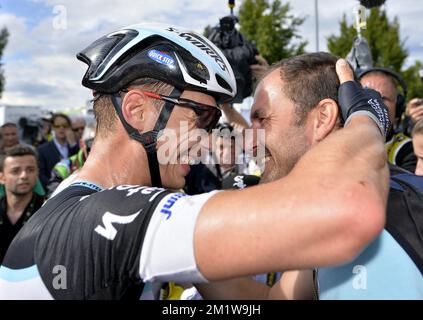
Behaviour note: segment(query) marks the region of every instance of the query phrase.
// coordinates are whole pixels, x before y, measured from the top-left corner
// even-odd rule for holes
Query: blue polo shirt
[[[351,300],[396,299],[394,300],[407,299],[414,300],[419,299],[423,299],[423,276],[413,261],[396,240],[391,235],[388,231],[384,230],[378,238],[374,241],[354,260],[350,263],[342,266],[329,268],[322,268],[317,271],[317,275],[319,295],[321,300]]]

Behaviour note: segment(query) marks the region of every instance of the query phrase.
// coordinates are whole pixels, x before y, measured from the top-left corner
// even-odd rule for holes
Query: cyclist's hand
[[[269,65],[266,59],[260,55],[256,55],[255,57],[258,63],[256,64],[250,65],[250,68],[252,72],[253,78],[257,80],[261,79],[266,73],[269,69]]]
[[[386,137],[391,125],[388,114],[388,108],[385,106],[379,93],[371,89],[363,89],[359,83],[354,80],[352,69],[344,59],[339,59],[336,64],[336,70],[341,84],[338,93],[338,100],[341,108],[343,120],[347,123],[354,115],[365,115],[371,118],[378,126],[383,136]]]

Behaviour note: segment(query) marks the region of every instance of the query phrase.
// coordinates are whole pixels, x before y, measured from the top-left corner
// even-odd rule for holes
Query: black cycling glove
[[[347,81],[340,85],[338,93],[338,97],[343,119],[347,123],[353,115],[363,114],[368,116],[376,122],[379,127],[382,134],[385,138],[392,124],[389,119],[387,106],[385,106],[379,93],[371,89],[367,88],[363,89],[360,84],[354,81]]]

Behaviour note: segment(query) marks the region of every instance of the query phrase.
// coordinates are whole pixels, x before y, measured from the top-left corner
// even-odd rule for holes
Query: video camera
[[[236,23],[240,21],[232,12],[234,5],[234,1],[229,1],[229,6],[231,9],[231,14],[220,19],[219,25],[213,28],[208,38],[211,41],[222,50],[225,56],[228,60],[234,72],[237,85],[237,96],[231,101],[235,103],[241,103],[243,99],[251,95],[252,91],[252,75],[250,65],[257,63],[255,56],[259,54],[257,49],[254,43],[248,41],[236,28]]]
[[[387,0],[359,0],[361,5],[362,5],[368,9],[375,7],[377,7],[382,6],[385,2]]]
[[[18,122],[19,127],[21,132],[21,136],[20,140],[25,143],[32,145],[36,145],[39,139],[40,133],[42,129],[42,125],[39,121],[31,119],[29,119],[25,117],[21,117]]]

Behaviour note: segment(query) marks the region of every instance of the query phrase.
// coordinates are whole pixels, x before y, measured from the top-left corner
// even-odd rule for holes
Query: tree
[[[6,46],[8,41],[9,33],[7,29],[5,28],[3,28],[0,32],[0,60],[3,54],[3,51]],[[3,69],[2,67],[0,70],[0,96],[1,98],[2,93],[4,89],[5,79]],[[3,64],[0,64],[0,68],[1,66]]]
[[[399,23],[396,17],[390,22],[384,9],[376,8],[372,8],[367,19],[367,28],[361,33],[367,40],[371,50],[374,66],[386,67],[398,72],[403,76],[409,87],[408,98],[414,97],[422,88],[423,85],[418,76],[418,71],[421,63],[417,61],[414,65],[405,70],[401,70],[408,55],[408,51],[405,47],[405,40],[401,41],[399,33]],[[351,49],[353,41],[357,34],[354,26],[347,23],[345,14],[340,22],[340,36],[332,35],[327,38],[327,46],[329,51],[338,56],[345,57]],[[423,95],[422,90],[419,96]]]
[[[423,68],[423,63],[419,61],[416,61],[413,65],[406,69],[402,74],[408,86],[408,90],[407,97],[408,99],[412,99],[418,97],[422,98],[423,96],[423,79],[420,78],[419,74],[419,70]]]
[[[204,35],[207,39],[209,37],[212,31],[213,27],[209,25],[207,25],[203,31],[203,37]]]
[[[275,0],[271,3],[267,0],[244,0],[239,10],[240,31],[245,35],[248,40],[255,42],[259,52],[270,64],[291,56],[303,53],[307,42],[301,41],[301,37],[298,33],[298,27],[304,22],[304,18],[296,17],[288,13],[291,8],[289,3],[282,4],[280,0]]]

